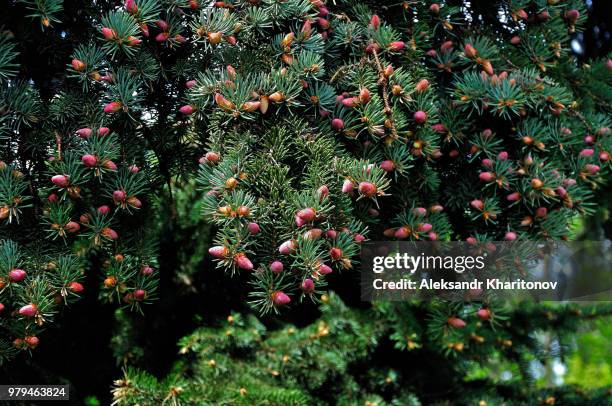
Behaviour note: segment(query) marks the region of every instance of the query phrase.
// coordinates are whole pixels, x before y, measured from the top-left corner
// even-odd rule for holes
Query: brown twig
[[[398,132],[392,117],[392,110],[389,101],[389,97],[387,92],[388,80],[385,74],[376,49],[374,49],[373,54],[376,65],[379,75],[378,84],[382,91],[382,96],[385,108],[384,111],[386,116],[390,123],[390,128],[393,139],[400,139]]]
[[[361,64],[359,63],[356,63],[352,64],[346,65],[339,67],[330,80],[330,83],[334,83],[337,80],[338,76],[342,74],[347,70],[353,67],[358,66]]]

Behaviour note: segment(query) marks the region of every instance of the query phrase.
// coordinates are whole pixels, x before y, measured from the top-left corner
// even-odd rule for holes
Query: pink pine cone
[[[186,115],[190,115],[194,113],[196,109],[195,108],[194,106],[188,105],[183,105],[179,110],[182,114]]]
[[[89,138],[92,134],[92,130],[89,128],[81,128],[76,131],[76,134],[80,137],[86,139],[84,138]]]
[[[36,305],[34,304],[29,304],[22,307],[18,311],[20,315],[27,317],[33,317],[36,315],[38,310]]]
[[[495,179],[495,175],[490,172],[481,172],[479,175],[479,179],[484,182],[490,182]]]
[[[425,123],[427,120],[427,114],[423,111],[418,111],[414,113],[413,117],[416,123],[421,124]]]
[[[325,264],[322,264],[319,266],[319,270],[318,270],[321,275],[325,275],[329,274],[333,272],[332,268]]]
[[[390,50],[395,51],[393,52],[398,52],[404,49],[405,47],[405,43],[402,41],[395,41],[390,44]]]
[[[115,113],[119,111],[120,111],[123,106],[121,102],[115,101],[113,102],[111,102],[105,105],[104,110],[105,113]]]
[[[331,123],[331,125],[333,129],[338,131],[343,129],[344,127],[344,122],[342,119],[338,118],[334,118]]]
[[[466,322],[461,319],[457,317],[452,317],[447,320],[447,321],[450,326],[454,328],[462,328],[466,326]]]
[[[94,155],[90,154],[86,154],[82,156],[82,163],[87,167],[95,167],[97,164],[97,159]]]
[[[317,193],[323,198],[327,197],[329,194],[329,189],[327,185],[323,185],[317,189]]]
[[[377,187],[373,183],[364,181],[364,182],[359,183],[358,189],[359,193],[367,197],[371,197],[377,194]]]
[[[284,267],[282,262],[278,261],[274,261],[270,264],[270,268],[273,273],[277,274],[283,271]]]
[[[229,252],[228,248],[224,246],[214,246],[209,249],[209,254],[214,257],[218,259],[223,258],[227,256]]]
[[[260,227],[257,223],[253,222],[252,222],[247,225],[247,228],[250,234],[258,234],[260,231]]]
[[[342,190],[343,193],[348,193],[352,192],[354,188],[354,185],[349,179],[345,179],[343,183]]]
[[[395,168],[395,163],[391,160],[386,160],[382,162],[381,163],[380,167],[387,172],[390,172],[394,170]]]
[[[54,175],[51,179],[51,180],[57,187],[62,188],[66,188],[69,184],[69,180],[68,176],[64,175]]]
[[[306,222],[310,222],[314,220],[316,216],[316,213],[314,209],[310,208],[306,208],[299,211],[298,210],[297,216],[299,217]]]
[[[9,278],[11,282],[19,282],[26,278],[27,273],[23,270],[21,269],[14,269],[9,272]]]
[[[126,195],[125,191],[121,190],[115,190],[113,193],[113,200],[116,202],[121,202],[125,201],[126,197]]]
[[[278,306],[282,306],[286,305],[291,302],[291,300],[289,296],[283,292],[281,291],[277,291],[273,293],[272,292],[271,298],[274,305]]]
[[[283,242],[279,248],[279,252],[284,255],[285,255],[289,254],[295,250],[295,241],[293,240],[288,240],[284,242]]]
[[[304,280],[301,285],[301,289],[305,292],[303,293],[311,293],[314,291],[315,287],[314,283],[312,279],[307,278],[307,279]]]
[[[234,260],[240,269],[248,270],[252,270],[253,269],[253,265],[249,258],[244,254],[240,253],[234,256]]]

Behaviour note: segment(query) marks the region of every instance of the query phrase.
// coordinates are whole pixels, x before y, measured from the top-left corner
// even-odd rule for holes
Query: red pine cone
[[[24,270],[20,269],[12,269],[9,273],[8,275],[11,282],[19,282],[23,280],[24,280],[27,275],[27,274]]]
[[[310,222],[314,220],[316,216],[316,211],[312,208],[306,208],[299,211],[298,210],[297,216],[299,217],[306,222]]]
[[[125,201],[127,196],[125,191],[121,190],[115,190],[112,195],[113,197],[113,201],[116,203],[114,204],[119,204]]]
[[[86,154],[82,156],[82,163],[87,167],[92,168],[90,167],[95,167],[97,164],[97,157],[94,155],[90,154]]]
[[[575,23],[580,16],[580,15],[579,11],[575,9],[571,9],[566,12],[565,15],[566,20],[571,23]]]
[[[74,281],[68,285],[68,287],[71,291],[75,293],[79,293],[83,291],[84,289],[83,285],[81,283]]]
[[[404,239],[408,237],[410,234],[410,230],[409,228],[404,226],[405,227],[401,227],[396,230],[395,231],[393,236],[396,238],[400,239]]]
[[[155,41],[159,42],[163,42],[168,40],[168,37],[170,37],[170,33],[166,32],[161,32],[155,36]]]
[[[344,122],[342,119],[338,118],[334,118],[331,122],[331,125],[333,129],[338,131],[343,129],[344,127]]]
[[[142,203],[136,196],[132,196],[127,199],[127,204],[134,208],[139,209],[142,207]]]
[[[349,98],[344,98],[342,101],[343,106],[344,106],[348,108],[352,108],[358,105],[357,101],[359,100],[353,97],[347,97]]]
[[[117,36],[116,32],[112,29],[107,27],[103,27],[101,30],[101,31],[103,35],[107,40],[111,40],[116,38]]]
[[[474,209],[482,211],[484,208],[484,202],[481,200],[477,199],[470,201],[470,204]]]
[[[330,252],[330,257],[334,260],[338,260],[342,259],[343,255],[343,250],[338,247],[334,247],[330,249],[329,254]]]
[[[107,227],[101,230],[101,235],[107,238],[112,240],[116,240],[118,237],[118,235],[116,231],[111,228]]]
[[[214,246],[209,249],[209,254],[218,259],[224,258],[229,254],[229,250],[227,247],[223,246]]]
[[[133,299],[137,301],[142,301],[147,298],[147,293],[145,290],[141,289],[136,289],[133,293]]]
[[[461,319],[453,316],[448,319],[447,322],[451,327],[456,328],[462,328],[466,326],[466,322]]]
[[[121,110],[123,106],[124,105],[120,102],[118,101],[114,101],[105,105],[104,110],[105,113],[115,113]]]
[[[361,88],[359,94],[358,99],[360,103],[365,105],[366,104],[370,101],[371,97],[370,91],[366,88]]]
[[[35,336],[26,336],[24,340],[30,349],[32,349],[36,348],[39,344],[40,340]]]
[[[260,231],[260,227],[256,222],[252,222],[247,225],[247,229],[249,233],[254,235],[259,233]]]
[[[313,280],[309,278],[307,278],[302,282],[301,287],[304,293],[311,293],[314,291],[315,287]]]
[[[477,317],[478,317],[482,320],[489,320],[491,316],[491,312],[489,309],[485,308],[482,308],[477,311]]]
[[[413,117],[416,123],[421,124],[425,123],[427,120],[427,114],[423,111],[418,111],[414,113]]]
[[[114,162],[110,160],[107,160],[103,162],[103,167],[106,169],[115,171],[116,169],[117,171],[117,166]]]
[[[317,193],[321,196],[321,200],[328,196],[329,194],[329,187],[328,189],[327,185],[322,185],[317,189]]]
[[[475,58],[478,53],[478,51],[470,44],[466,44],[464,48],[464,50],[466,57],[471,58]]]
[[[29,304],[20,308],[18,312],[21,315],[27,317],[33,317],[37,314],[38,310],[36,305],[34,304]]]
[[[240,269],[248,270],[252,270],[253,269],[253,265],[252,263],[247,256],[243,253],[238,253],[233,258],[236,263]]]
[[[146,275],[150,275],[154,273],[154,269],[151,267],[147,265],[143,265],[143,266],[141,269],[141,274]]]
[[[51,179],[51,180],[57,187],[61,188],[65,188],[69,186],[69,177],[65,175],[54,175]]]
[[[507,195],[506,199],[511,202],[514,202],[519,200],[521,196],[519,192],[514,192],[508,195]]]
[[[515,232],[509,231],[505,233],[504,240],[509,241],[514,241],[517,239],[517,235]]]
[[[331,229],[326,232],[326,237],[331,239],[336,238],[337,234],[337,232],[335,230]]]
[[[131,14],[135,14],[138,12],[138,8],[135,2],[135,0],[126,0],[125,3],[125,7],[127,12]]]
[[[71,64],[74,70],[79,71],[79,72],[84,70],[86,66],[85,67],[85,63],[77,59],[73,59],[71,62]]]
[[[395,163],[391,160],[386,160],[382,162],[381,161],[380,167],[387,172],[392,172],[395,168]]]
[[[271,298],[274,305],[279,306],[283,306],[288,304],[291,300],[289,296],[283,292],[281,291],[277,291],[273,293],[272,292]]]
[[[495,180],[495,176],[493,173],[489,172],[481,172],[479,175],[479,179],[484,182],[490,182],[494,180]]]
[[[429,88],[429,81],[426,79],[421,79],[417,84],[415,87],[415,91],[419,93],[422,92],[423,92]]]
[[[183,105],[179,110],[182,114],[187,115],[189,115],[193,114],[196,110],[194,106],[188,105]]]
[[[74,233],[80,230],[80,226],[77,222],[73,221],[68,221],[64,226],[64,230],[65,230],[69,233]]]
[[[379,28],[380,24],[380,19],[376,14],[372,15],[372,16],[370,20],[370,26],[375,30],[377,30]]]
[[[354,188],[354,184],[349,179],[345,179],[343,183],[342,190],[343,193],[348,193],[352,192]]]
[[[433,226],[431,224],[427,223],[421,223],[417,225],[417,230],[420,232],[426,233],[432,230]]]
[[[418,217],[422,217],[426,215],[427,214],[427,210],[425,208],[421,207],[417,207],[413,209],[413,214]]]
[[[295,250],[295,241],[293,240],[287,240],[281,244],[279,248],[279,252],[284,255],[285,255],[289,254]]]
[[[303,236],[304,239],[316,239],[320,238],[323,233],[323,232],[321,229],[317,228],[313,228],[304,233]]]
[[[394,52],[398,52],[404,49],[405,47],[405,43],[402,41],[395,41],[390,43],[389,49]]]
[[[365,182],[360,182],[358,188],[359,193],[367,197],[372,197],[376,195],[377,191],[377,187],[373,183],[364,181]]]
[[[321,264],[319,267],[318,271],[321,275],[325,275],[329,274],[333,272],[332,268],[325,264]]]
[[[274,261],[270,264],[270,268],[273,273],[277,274],[281,272],[282,272],[284,267],[282,262],[278,261]]]

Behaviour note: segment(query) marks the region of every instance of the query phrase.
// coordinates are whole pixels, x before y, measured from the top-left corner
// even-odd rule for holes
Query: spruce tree
[[[0,45],[0,233],[0,330],[0,361],[38,346],[40,333],[64,306],[81,296],[86,273],[102,299],[137,310],[156,298],[156,244],[160,217],[175,217],[174,189],[194,180],[203,194],[200,215],[217,228],[209,253],[223,272],[247,274],[251,282],[249,302],[259,315],[282,314],[284,309],[321,301],[330,273],[350,282],[356,278],[360,245],[364,240],[475,241],[573,239],[572,223],[592,214],[610,175],[610,91],[612,63],[609,59],[579,63],[569,49],[570,38],[586,23],[586,9],[580,0],[466,2],[317,0],[230,0],[209,4],[192,0],[143,0],[80,2],[53,0],[21,0],[7,5]],[[404,321],[391,337],[399,351],[418,349],[432,341],[445,360],[459,359],[478,328],[472,304],[388,304],[379,317]],[[538,350],[536,345],[514,347],[515,340],[500,335],[483,346],[483,354],[495,347],[514,360]],[[571,311],[562,306],[544,310],[536,305],[524,318],[563,317]],[[504,311],[492,303],[486,308],[492,321]],[[452,329],[466,318],[467,329]],[[451,332],[436,342],[436,331]]]
[[[570,306],[558,313],[552,308],[532,306],[514,309],[504,315],[514,323],[495,323],[474,311],[467,320],[469,325],[458,330],[469,330],[463,343],[462,333],[451,332],[458,340],[449,348],[434,319],[425,325],[416,316],[417,312],[431,312],[427,307],[394,309],[386,303],[364,311],[347,307],[334,293],[322,296],[321,317],[309,326],[301,328],[289,324],[271,332],[252,315],[231,314],[217,327],[202,327],[179,341],[180,358],[168,376],[158,379],[143,371],[127,367],[122,378],[114,382],[113,399],[120,405],[169,403],[191,405],[235,404],[240,405],[310,405],[314,404],[383,406],[388,405],[587,405],[604,405],[610,402],[610,390],[605,388],[588,391],[569,385],[547,388],[537,388],[519,380],[500,382],[477,373],[480,363],[492,362],[492,354],[501,354],[502,359],[517,360],[533,349],[533,338],[524,331],[571,331],[585,317],[594,317],[598,310]],[[384,349],[389,345],[388,338],[398,351],[390,354]],[[552,312],[549,317],[533,317],[534,312]]]

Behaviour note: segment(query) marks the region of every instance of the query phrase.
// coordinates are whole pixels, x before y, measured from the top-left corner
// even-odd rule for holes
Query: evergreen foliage
[[[360,243],[366,240],[556,240],[573,238],[572,224],[591,215],[609,181],[612,144],[610,114],[612,63],[610,59],[579,64],[569,50],[569,40],[586,22],[586,10],[581,0],[497,0],[492,2],[418,1],[227,0],[210,4],[192,0],[144,0],[77,2],[57,0],[11,1],[6,15],[19,17],[0,33],[0,353],[0,363],[39,344],[38,335],[65,305],[72,305],[87,286],[104,300],[137,310],[157,297],[156,252],[160,218],[176,218],[175,187],[195,181],[205,196],[199,203],[202,218],[215,227],[214,245],[209,252],[219,268],[231,274],[246,274],[252,285],[248,300],[259,315],[274,315],[303,302],[319,302],[324,297],[330,272],[354,282]],[[389,338],[398,351],[425,350],[452,364],[457,381],[464,375],[468,360],[482,358],[494,351],[522,365],[540,350],[528,332],[554,327],[569,332],[582,317],[608,313],[606,306],[581,312],[569,307],[526,307],[505,317],[501,304],[482,304],[491,321],[476,321],[474,303],[406,303],[377,306],[365,317],[333,300],[322,322],[338,324],[334,343],[315,343],[310,355],[331,366],[322,376],[307,368],[308,356],[279,382],[266,375],[273,357],[257,346],[294,347],[279,331],[264,339],[264,329],[252,316],[236,317],[236,332],[257,363],[240,363],[215,329],[196,332],[194,342],[212,340],[220,366],[239,377],[251,370],[246,396],[232,386],[199,385],[226,372],[196,364],[200,375],[182,395],[171,390],[180,374],[163,383],[129,369],[126,382],[119,384],[115,395],[122,401],[156,403],[195,395],[252,404],[245,400],[303,403],[333,395],[319,393],[330,372],[340,376],[337,402],[370,401],[347,365],[366,361]],[[418,403],[411,391],[388,392],[372,383],[373,402]],[[581,395],[567,390],[566,404],[581,402]],[[518,387],[511,390],[527,402],[532,393]],[[35,54],[41,59],[37,66],[20,63]],[[314,326],[295,333],[308,340]]]
[[[509,310],[505,317],[520,322],[479,322],[475,312],[467,317],[475,320],[466,330],[436,325],[436,321],[427,322],[417,316],[427,308],[394,308],[386,303],[364,312],[348,308],[334,293],[323,297],[321,318],[303,329],[288,325],[270,332],[253,316],[233,314],[218,328],[200,328],[179,342],[181,358],[167,377],[159,380],[144,372],[129,368],[124,371],[124,377],[116,381],[113,391],[114,401],[119,405],[141,404],[224,405],[301,405],[324,404],[347,405],[530,405],[561,404],[565,405],[608,404],[610,396],[609,390],[601,389],[586,392],[574,386],[546,389],[535,389],[516,380],[503,384],[487,378],[463,380],[467,373],[490,361],[491,354],[498,353],[524,363],[534,337],[523,333],[527,331],[563,331],[574,328],[579,319],[592,316],[573,306],[564,307],[556,316],[536,318],[526,317],[534,308]],[[406,373],[406,364],[417,362],[421,357],[435,359],[449,369],[437,384],[420,380],[432,372],[411,368],[417,376]],[[387,344],[389,338],[399,351],[393,361],[382,358],[380,350]],[[455,330],[443,335],[436,335],[433,330]],[[547,313],[549,309],[539,307],[538,312]],[[460,340],[450,346],[448,340]]]

